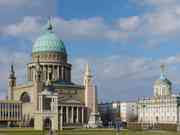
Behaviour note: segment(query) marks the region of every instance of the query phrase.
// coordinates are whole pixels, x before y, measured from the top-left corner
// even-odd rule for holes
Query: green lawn
[[[180,132],[157,131],[127,131],[129,130],[122,131],[118,134],[115,133],[115,131],[107,129],[82,129],[78,130],[77,129],[73,130],[65,130],[58,135],[180,135]],[[44,135],[39,131],[34,131],[31,129],[0,129],[0,135]]]

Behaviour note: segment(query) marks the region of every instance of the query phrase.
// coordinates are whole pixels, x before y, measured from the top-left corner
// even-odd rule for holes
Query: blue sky
[[[180,83],[180,77],[178,76],[180,64],[179,46],[180,24],[180,2],[177,0],[106,0],[90,0],[88,1],[82,0],[14,0],[0,0],[0,14],[1,18],[0,27],[0,87],[1,97],[5,97],[7,90],[7,80],[10,63],[15,64],[18,83],[22,83],[25,79],[26,73],[26,64],[31,61],[31,51],[33,43],[42,32],[44,26],[47,22],[48,16],[53,16],[53,22],[55,26],[55,32],[64,42],[68,51],[69,57],[69,61],[73,66],[72,71],[73,81],[77,83],[82,83],[85,64],[89,63],[92,65],[94,80],[98,87],[99,101],[126,100],[135,100],[139,97],[146,96],[151,96],[153,93],[153,82],[160,77],[160,71],[159,67],[162,63],[166,65],[166,70],[168,78],[172,81],[174,93],[179,93]]]

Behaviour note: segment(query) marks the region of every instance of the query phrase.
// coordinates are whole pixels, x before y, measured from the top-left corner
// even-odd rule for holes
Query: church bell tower
[[[9,78],[9,82],[8,87],[9,85],[8,92],[8,100],[13,100],[13,89],[16,85],[16,78],[13,64],[12,64],[10,69]]]
[[[89,64],[87,64],[86,67],[84,78],[85,95],[85,106],[87,107],[88,113],[87,111],[88,117],[88,122],[87,127],[89,128],[93,128],[102,127],[102,123],[99,112],[98,111],[97,95],[97,91],[96,87],[93,83],[93,79],[90,68]]]
[[[86,67],[84,78],[85,95],[85,105],[89,110],[89,112],[96,112],[96,106],[97,102],[96,93],[96,88],[93,84],[93,78],[91,72],[91,70],[89,64],[87,64]]]

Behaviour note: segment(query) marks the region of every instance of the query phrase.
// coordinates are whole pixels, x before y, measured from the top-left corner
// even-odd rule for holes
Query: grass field
[[[83,129],[79,130],[75,129],[77,130],[65,130],[57,135],[179,135],[180,135],[180,132],[161,131],[130,131],[126,130],[122,131],[118,134],[115,131],[107,129],[93,129],[87,130]],[[0,135],[43,135],[43,133],[38,131],[34,131],[31,129],[0,129]]]

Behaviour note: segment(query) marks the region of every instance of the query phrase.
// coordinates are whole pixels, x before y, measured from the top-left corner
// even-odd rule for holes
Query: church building
[[[19,103],[22,109],[21,117],[22,121],[18,121],[20,126],[31,126],[38,130],[41,130],[45,128],[49,128],[53,130],[63,129],[64,127],[73,126],[81,126],[96,127],[98,125],[97,121],[99,118],[99,114],[97,108],[97,91],[95,86],[93,82],[93,77],[91,73],[90,66],[87,64],[85,71],[84,78],[84,84],[80,85],[73,83],[71,79],[71,75],[72,65],[68,61],[68,54],[65,46],[62,40],[57,37],[54,31],[51,21],[49,21],[46,30],[42,34],[34,43],[32,51],[32,61],[27,64],[27,78],[26,83],[19,85],[16,82],[16,78],[15,71],[13,65],[11,66],[11,70],[9,78],[8,101],[13,101]],[[88,123],[92,123],[89,126]]]

